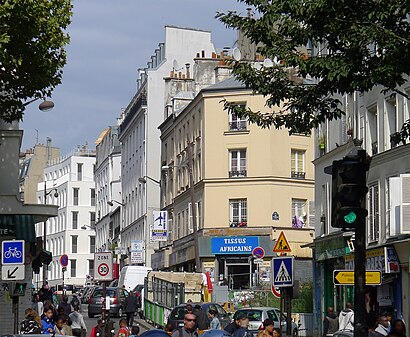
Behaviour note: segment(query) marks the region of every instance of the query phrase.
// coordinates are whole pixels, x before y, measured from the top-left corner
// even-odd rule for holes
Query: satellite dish
[[[232,52],[233,57],[235,61],[240,61],[241,59],[241,53],[239,49],[240,48],[235,47]]]
[[[271,59],[270,58],[266,58],[263,62],[263,66],[266,68],[274,67],[272,66],[274,65]]]
[[[173,61],[173,67],[174,71],[177,71],[181,69],[179,66],[179,64],[177,60],[175,58]]]
[[[256,62],[254,65],[254,67],[256,70],[260,70],[262,68],[262,64],[260,62]]]

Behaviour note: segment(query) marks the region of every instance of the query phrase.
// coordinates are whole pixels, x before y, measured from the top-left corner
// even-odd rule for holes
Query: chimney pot
[[[205,58],[205,52],[206,51],[202,50],[202,56],[200,57]]]

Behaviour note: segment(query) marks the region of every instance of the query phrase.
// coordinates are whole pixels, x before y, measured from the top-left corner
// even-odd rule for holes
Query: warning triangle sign
[[[273,249],[273,252],[281,253],[284,252],[291,252],[291,250],[288,242],[285,236],[283,231],[282,231],[279,236],[278,240],[277,240],[275,245]]]
[[[292,280],[292,279],[288,271],[284,262],[281,262],[278,272],[275,279],[275,283],[287,282],[291,282]]]

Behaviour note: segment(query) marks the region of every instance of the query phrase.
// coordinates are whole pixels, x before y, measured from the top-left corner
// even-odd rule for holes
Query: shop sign
[[[395,251],[393,247],[383,247],[379,248],[366,251],[366,270],[376,270],[380,271],[384,273],[399,273],[400,271],[398,258]],[[350,270],[354,270],[354,254],[350,254],[345,257],[345,269]]]
[[[344,256],[350,253],[350,250],[346,242],[345,238],[341,237],[337,237],[329,240],[320,241],[315,243],[315,260],[320,261],[339,257]]]
[[[233,254],[246,254],[251,255],[254,248],[259,247],[259,237],[255,236],[238,236],[234,237],[215,237],[211,238],[211,253],[216,255]]]

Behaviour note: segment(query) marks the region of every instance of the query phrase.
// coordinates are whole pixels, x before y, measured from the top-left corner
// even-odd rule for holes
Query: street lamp
[[[84,224],[81,228],[82,230],[86,230],[88,227],[90,230],[94,230],[94,228],[88,225]]]
[[[161,185],[161,181],[159,180],[157,180],[148,176],[143,176],[145,177],[139,177],[138,180],[140,183],[145,184],[147,183],[147,180],[146,179],[150,180],[155,183],[159,185]]]
[[[114,202],[122,206],[125,206],[125,204],[120,202],[116,200],[110,200],[112,201],[107,201],[107,203],[109,206],[113,206],[114,204]]]
[[[53,188],[49,191],[47,191],[47,187],[46,180],[44,177],[44,198],[43,202],[45,206],[47,203],[47,196],[51,194],[54,190],[54,197],[58,198],[58,193],[57,188]],[[47,221],[44,221],[43,224],[43,249],[45,252],[46,248],[46,244],[47,228]],[[47,264],[43,264],[43,283],[45,286],[46,282],[48,265]]]

